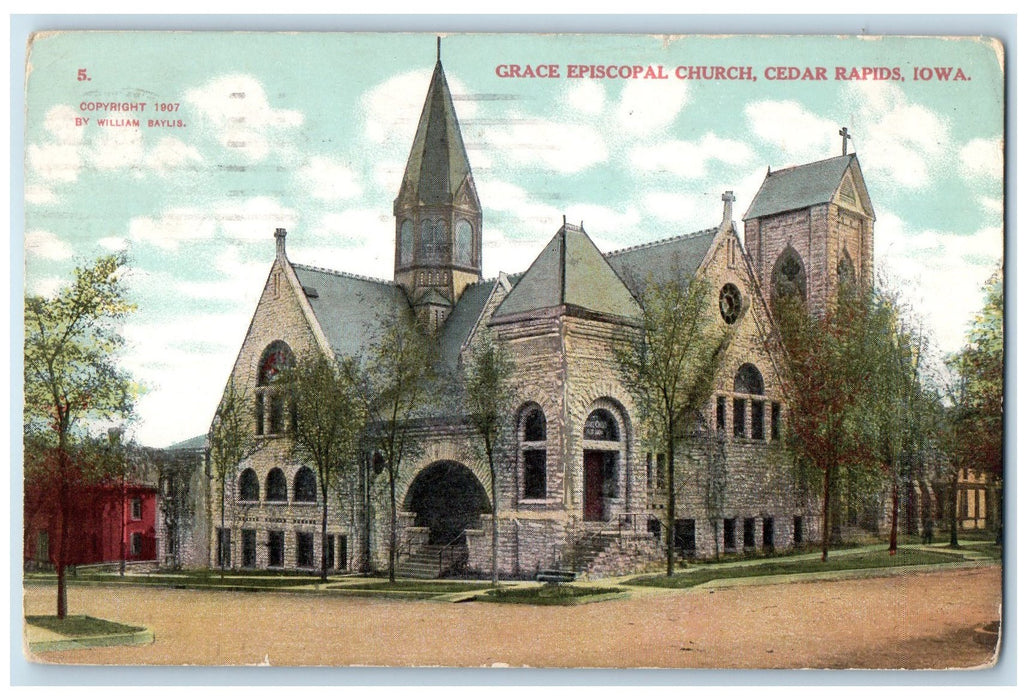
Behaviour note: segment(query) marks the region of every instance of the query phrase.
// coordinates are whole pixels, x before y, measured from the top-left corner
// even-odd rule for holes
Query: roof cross
[[[843,127],[838,133],[842,138],[842,155],[847,155],[847,150],[848,142],[853,137],[850,135],[847,127]]]

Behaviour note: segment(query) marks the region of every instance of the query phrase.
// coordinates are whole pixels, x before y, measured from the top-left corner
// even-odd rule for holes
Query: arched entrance
[[[467,529],[479,527],[479,515],[492,511],[484,488],[472,472],[465,466],[456,462],[442,461],[431,465],[419,473],[408,490],[403,509],[416,514],[415,526],[429,528],[429,544],[450,544]]]
[[[607,521],[611,519],[615,510],[623,507],[624,500],[621,485],[621,436],[622,432],[612,411],[605,408],[597,408],[590,413],[585,423],[583,433],[584,444],[583,457],[584,495],[583,515],[585,521]]]

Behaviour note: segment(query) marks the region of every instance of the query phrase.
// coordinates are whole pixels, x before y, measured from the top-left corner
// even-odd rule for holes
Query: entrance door
[[[598,451],[585,451],[584,456],[584,519],[588,521],[603,521],[603,453]]]

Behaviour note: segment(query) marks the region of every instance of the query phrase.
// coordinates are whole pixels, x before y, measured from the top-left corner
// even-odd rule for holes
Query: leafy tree
[[[942,434],[945,451],[952,462],[950,473],[950,544],[957,546],[957,489],[959,472],[965,468],[984,468],[997,483],[1001,483],[1004,465],[1003,450],[1004,424],[1004,303],[1002,270],[997,270],[985,284],[985,305],[975,317],[968,332],[967,343],[961,351],[946,361],[953,380],[947,392],[950,405],[946,412],[945,429]],[[998,525],[997,538],[1001,538],[1001,520]],[[1001,518],[1001,506],[997,510]]]
[[[57,516],[54,562],[57,573],[57,617],[64,618],[67,612],[65,566],[68,560],[69,534],[76,525],[71,521],[77,500],[88,485],[100,483],[110,472],[111,465],[96,445],[107,441],[89,437],[100,422],[119,420],[130,416],[137,388],[115,359],[124,342],[118,326],[134,307],[126,298],[122,273],[127,261],[123,254],[98,258],[91,266],[75,268],[73,281],[50,298],[30,294],[25,300],[25,332],[24,403],[26,493],[34,492],[36,500],[48,502]]]
[[[679,438],[701,419],[700,412],[709,400],[717,371],[721,365],[730,337],[711,311],[709,284],[704,280],[676,276],[666,280],[649,279],[639,300],[642,310],[641,327],[621,346],[614,351],[619,378],[633,399],[643,425],[653,442],[666,451],[667,478],[666,531],[667,576],[674,571],[674,526],[676,515],[675,455]]]
[[[470,360],[465,367],[465,379],[464,392],[467,414],[471,425],[481,442],[490,469],[492,511],[492,584],[498,585],[498,508],[496,452],[509,423],[513,407],[514,392],[511,380],[514,370],[514,364],[505,348],[496,344],[490,335],[483,334],[471,351]]]
[[[879,365],[879,340],[874,331],[872,292],[853,285],[843,285],[836,302],[822,317],[812,317],[798,295],[785,295],[775,299],[774,312],[785,348],[789,370],[786,388],[789,400],[789,420],[788,443],[803,481],[819,481],[822,486],[822,559],[826,560],[833,533],[840,524],[839,509],[843,494],[851,501],[867,491],[876,491],[880,483],[880,472],[873,467],[875,458],[865,434],[867,397],[872,378]]]
[[[328,563],[326,553],[329,490],[338,486],[344,476],[357,468],[359,461],[359,448],[365,426],[364,405],[353,384],[345,378],[353,373],[344,371],[338,363],[317,351],[300,356],[295,365],[284,370],[281,381],[291,392],[296,418],[291,449],[294,456],[303,461],[313,464],[317,475],[322,507],[321,520],[322,549],[321,564],[321,581],[327,581]],[[344,359],[343,364],[352,362]]]
[[[389,511],[389,580],[394,582],[397,550],[397,516],[396,483],[401,467],[415,452],[417,444],[410,432],[411,423],[418,417],[429,395],[433,375],[433,345],[409,313],[380,320],[375,340],[360,360],[342,365],[343,373],[362,401],[368,424],[367,444],[380,454],[387,482]]]
[[[864,402],[863,407],[867,419],[863,424],[866,440],[871,447],[871,455],[890,482],[891,500],[891,520],[889,538],[889,553],[897,554],[898,538],[899,488],[904,478],[910,477],[914,462],[922,460],[929,438],[933,415],[931,397],[922,383],[922,364],[927,351],[926,338],[908,318],[909,312],[903,308],[895,294],[884,291],[884,284],[879,284],[868,300],[866,332],[869,340],[864,346],[872,353],[871,362],[874,366],[868,386],[860,395]]]
[[[208,433],[207,439],[211,469],[220,485],[220,525],[217,542],[218,564],[223,578],[228,556],[225,538],[226,510],[225,505],[228,480],[241,462],[256,452],[261,445],[255,438],[251,397],[245,387],[238,387],[232,377],[225,389]]]

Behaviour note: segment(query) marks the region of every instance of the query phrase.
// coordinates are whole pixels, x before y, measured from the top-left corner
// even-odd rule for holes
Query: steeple
[[[440,41],[437,45],[437,59],[394,208],[396,220],[395,280],[404,287],[415,304],[422,298],[445,299],[454,305],[466,285],[481,279],[481,210],[451,94],[441,62]]]

